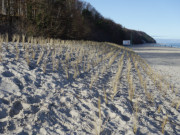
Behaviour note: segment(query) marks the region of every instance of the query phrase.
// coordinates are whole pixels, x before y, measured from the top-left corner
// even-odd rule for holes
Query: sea
[[[180,39],[155,39],[157,43],[156,47],[157,46],[170,47],[176,48],[180,48]]]

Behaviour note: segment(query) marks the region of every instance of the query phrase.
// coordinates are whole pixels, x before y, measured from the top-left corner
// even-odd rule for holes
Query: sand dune
[[[156,49],[156,48],[148,48],[137,47],[133,49],[146,59],[151,66],[157,71],[168,76],[170,87],[161,86],[161,83],[167,85],[166,81],[156,80],[149,70],[149,66],[142,62],[140,58],[130,50],[123,48],[116,47],[106,43],[98,43],[99,46],[89,45],[90,42],[71,44],[74,42],[67,42],[67,44],[63,45],[64,42],[60,44],[61,48],[53,49],[48,46],[44,46],[40,45],[29,47],[28,57],[33,55],[32,49],[37,48],[35,59],[29,62],[22,43],[17,44],[20,51],[18,61],[16,58],[15,43],[3,43],[2,50],[2,60],[0,64],[0,134],[34,135],[39,134],[46,135],[51,135],[76,134],[80,135],[89,134],[114,135],[124,134],[128,135],[137,134],[162,134],[162,132],[172,135],[176,134],[180,134],[180,109],[178,105],[180,93],[177,89],[172,92],[171,84],[178,89],[178,82],[179,67],[177,61],[180,59],[173,54],[174,59],[168,61],[168,57],[164,58],[167,54],[156,53]],[[54,70],[52,58],[56,54],[55,58],[60,60],[58,69]],[[42,50],[46,54],[38,65],[37,63]],[[68,67],[68,78],[66,73],[67,67],[65,57],[71,62]],[[155,49],[153,52],[156,56],[148,53],[148,49]],[[75,60],[80,57],[81,62],[75,66]],[[86,63],[87,59],[91,62],[90,66]],[[93,57],[89,57],[91,53],[95,53]],[[84,46],[84,51],[78,48]],[[118,72],[121,72],[120,76],[116,77]],[[71,58],[70,60],[68,53],[71,52]],[[44,63],[47,64],[45,73]],[[50,49],[53,53],[48,53]],[[75,70],[78,74],[76,78]],[[113,82],[117,78],[117,83]],[[104,52],[100,56],[100,52]],[[84,54],[82,58],[80,54]],[[9,49],[6,48],[8,44]],[[159,50],[163,48],[157,48]],[[177,63],[172,65],[171,63]]]

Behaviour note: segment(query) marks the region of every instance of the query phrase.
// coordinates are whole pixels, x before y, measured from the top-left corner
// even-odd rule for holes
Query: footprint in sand
[[[106,128],[99,134],[102,135],[111,135],[112,133],[111,129]]]
[[[16,129],[15,123],[13,121],[9,121],[9,123],[7,129],[10,131],[12,131]]]
[[[116,113],[119,114],[122,119],[122,120],[127,121],[129,121],[131,119],[127,116],[122,114],[120,110],[114,105],[112,104],[110,104],[108,105],[111,110]]]
[[[13,73],[9,71],[6,71],[1,74],[5,77],[13,77],[15,75]]]
[[[31,62],[30,66],[29,64],[29,69],[32,70],[34,70],[37,66],[35,62]]]
[[[41,88],[41,78],[39,77],[35,79],[37,80],[34,82],[34,85],[39,88],[40,86]]]
[[[23,131],[19,133],[17,134],[19,135],[29,135],[27,132]]]
[[[23,84],[19,79],[15,78],[14,77],[13,81],[19,88],[21,91],[24,87]]]
[[[7,122],[0,122],[0,134],[3,134],[5,131],[6,125],[7,127]]]
[[[0,104],[4,104],[9,105],[9,101],[5,99],[1,98],[0,99]]]
[[[8,115],[8,113],[6,112],[8,112],[5,106],[9,105],[9,101],[6,100],[2,98],[0,98],[0,120],[7,117]]]
[[[26,74],[24,77],[24,78],[26,82],[26,83],[31,84],[33,82],[30,78],[30,76],[29,78],[30,74]]]
[[[32,104],[31,109],[32,113],[35,114],[40,110],[39,106],[33,105]]]
[[[18,114],[19,114],[19,113],[23,108],[23,107],[20,101],[16,101],[15,103],[14,101],[12,108],[10,110],[9,114],[12,118],[13,117]]]
[[[36,95],[37,96],[31,97],[33,96],[28,96],[27,99],[27,103],[30,104],[40,103],[41,102],[40,97]]]
[[[0,119],[6,118],[8,116],[7,109],[3,108],[0,108]]]

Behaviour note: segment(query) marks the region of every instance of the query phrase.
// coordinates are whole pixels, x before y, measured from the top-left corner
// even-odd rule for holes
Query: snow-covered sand
[[[2,56],[3,60],[0,64],[0,134],[6,134],[33,135],[38,134],[47,135],[60,134],[58,135],[69,134],[76,134],[80,135],[87,134],[117,135],[122,134],[131,135],[135,133],[138,134],[162,134],[162,124],[168,115],[168,121],[165,125],[165,134],[180,134],[180,109],[176,109],[176,105],[179,100],[179,92],[172,93],[171,90],[167,91],[165,95],[156,87],[146,73],[144,73],[142,68],[139,69],[147,83],[147,87],[151,100],[146,97],[143,89],[139,81],[137,73],[133,66],[131,73],[133,77],[133,82],[135,89],[135,93],[133,101],[132,103],[129,99],[128,93],[127,72],[127,65],[128,55],[126,54],[123,60],[123,67],[121,76],[118,85],[118,90],[113,100],[111,99],[112,87],[112,81],[118,69],[118,62],[120,58],[126,50],[115,48],[119,53],[111,67],[107,66],[109,62],[108,60],[103,61],[91,68],[89,72],[81,72],[79,76],[74,80],[71,76],[67,80],[65,72],[62,67],[57,71],[52,71],[52,66],[47,66],[47,70],[44,74],[42,67],[32,63],[28,66],[23,54],[20,53],[20,58],[16,61],[14,52],[5,50],[6,43],[3,43],[3,51]],[[91,76],[95,76],[96,80],[91,88],[89,88],[91,81]],[[12,43],[8,43],[12,50],[14,46]],[[107,67],[104,73],[102,71],[105,64]],[[107,96],[108,103],[106,104],[105,96]],[[158,110],[159,105],[161,105],[161,109]],[[101,111],[101,120],[99,116]]]

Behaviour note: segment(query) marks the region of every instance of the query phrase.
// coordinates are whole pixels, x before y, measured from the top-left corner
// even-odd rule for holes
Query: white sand
[[[162,122],[167,114],[169,122],[165,125],[165,133],[171,135],[180,134],[180,108],[176,110],[175,106],[171,106],[172,101],[180,96],[169,91],[164,96],[152,83],[152,82],[141,68],[143,78],[146,78],[148,92],[154,97],[154,102],[149,101],[145,95],[144,90],[140,85],[137,74],[134,68],[132,68],[133,81],[135,88],[135,95],[132,103],[130,101],[128,95],[127,72],[127,59],[125,55],[124,63],[121,77],[118,86],[118,91],[113,100],[111,100],[112,86],[112,81],[117,71],[118,63],[123,51],[117,49],[120,53],[111,67],[106,69],[106,71],[102,74],[100,73],[107,62],[101,62],[87,73],[81,73],[75,80],[71,77],[67,81],[65,73],[62,69],[53,72],[51,67],[47,67],[47,72],[44,74],[41,66],[31,63],[31,67],[27,66],[24,56],[20,56],[19,60],[15,62],[15,57],[13,52],[7,52],[3,47],[3,62],[0,63],[0,134],[17,135],[15,134],[26,135],[38,134],[47,135],[53,135],[76,134],[80,135],[89,134],[95,134],[101,131],[101,135],[119,135],[121,134],[130,135],[134,134],[133,129],[134,125],[137,126],[137,134],[161,134],[162,126]],[[137,47],[133,49],[136,51],[149,62],[149,64],[163,73],[170,75],[174,84],[178,85],[178,81],[174,81],[176,76],[178,80],[179,68],[177,61],[179,61],[179,51],[176,57],[169,52],[169,57],[164,58],[167,54],[156,53],[157,49],[160,50],[163,48],[158,48],[150,47],[154,55],[148,53],[149,49],[147,48]],[[91,89],[89,87],[91,75],[96,73],[99,72],[99,74],[96,81]],[[99,96],[101,100],[101,121],[99,117],[98,100]],[[103,87],[106,92],[108,100],[108,104],[105,104],[105,101]],[[137,103],[137,122],[136,119],[134,108],[136,101]],[[162,106],[160,113],[156,112],[159,105]],[[173,73],[167,68],[173,68],[174,75]],[[169,61],[167,58],[171,59],[171,54],[174,58]],[[168,63],[168,67],[164,65]]]

